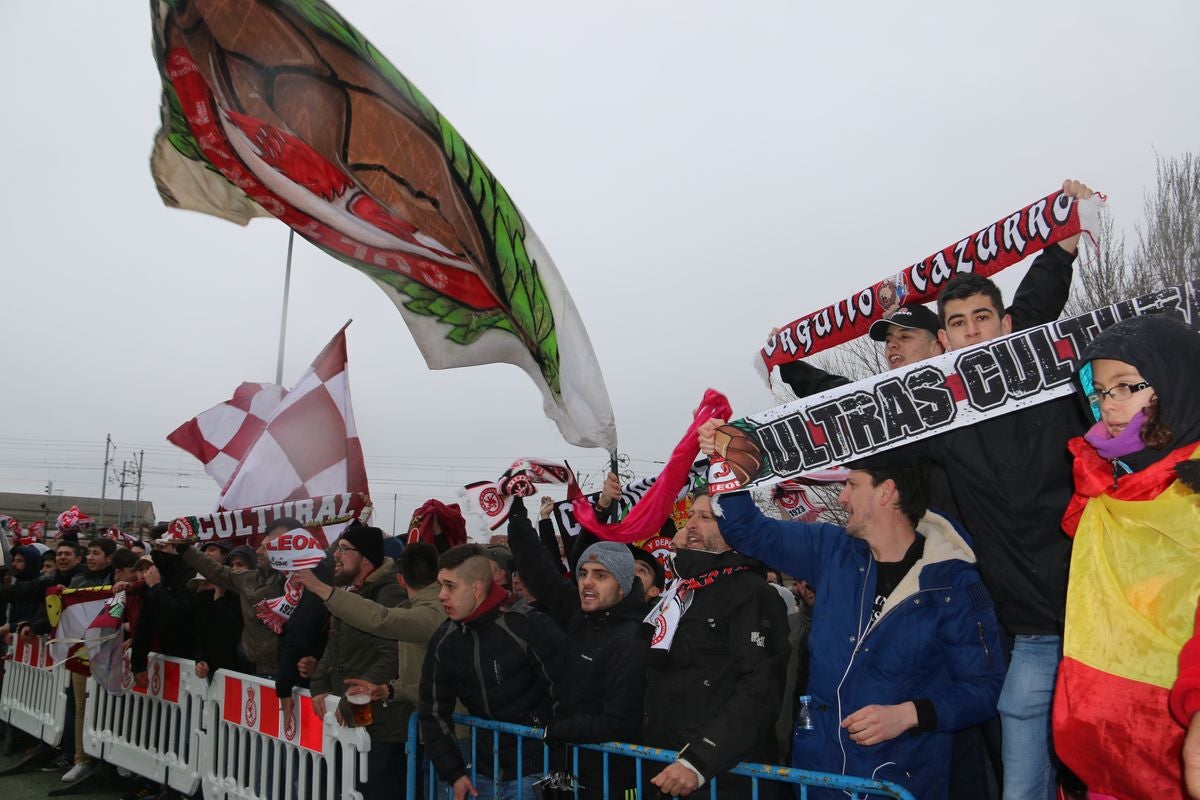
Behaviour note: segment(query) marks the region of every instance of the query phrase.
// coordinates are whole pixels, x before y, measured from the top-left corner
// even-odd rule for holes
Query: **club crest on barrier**
[[[244,711],[244,715],[247,726],[252,727],[256,725],[257,719],[257,708],[255,698],[255,691],[252,687],[247,689],[247,697]]]

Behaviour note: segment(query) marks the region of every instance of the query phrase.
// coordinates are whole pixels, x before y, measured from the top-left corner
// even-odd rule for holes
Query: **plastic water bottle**
[[[795,720],[795,730],[801,730],[810,731],[814,729],[810,708],[812,699],[811,695],[803,695],[798,698],[798,705]]]

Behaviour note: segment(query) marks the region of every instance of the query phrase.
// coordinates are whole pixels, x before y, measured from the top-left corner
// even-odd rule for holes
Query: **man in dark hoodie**
[[[645,613],[641,581],[635,578],[635,557],[625,544],[600,541],[583,551],[576,569],[578,585],[563,577],[559,568],[549,558],[531,524],[521,498],[514,498],[507,527],[518,571],[550,615],[566,633],[553,717],[546,727],[546,740],[572,743],[639,742],[645,690],[648,637],[637,634]],[[607,794],[605,790],[603,755],[597,752],[583,750],[579,757],[580,798],[620,798],[637,791],[634,761],[610,756]]]

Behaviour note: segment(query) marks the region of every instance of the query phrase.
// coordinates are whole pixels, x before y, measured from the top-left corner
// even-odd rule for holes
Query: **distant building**
[[[151,502],[146,500],[138,501],[127,499],[123,502],[116,498],[106,498],[103,507],[103,520],[101,516],[101,499],[97,497],[86,497],[24,493],[0,493],[0,513],[12,516],[25,528],[30,522],[46,521],[46,535],[51,535],[56,526],[57,515],[75,505],[81,512],[95,520],[97,527],[109,527],[117,525],[127,532],[134,533],[140,525],[153,526],[157,519]],[[118,520],[119,512],[122,518]]]

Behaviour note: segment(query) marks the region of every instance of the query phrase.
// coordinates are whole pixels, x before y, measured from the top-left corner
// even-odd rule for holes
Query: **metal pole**
[[[120,475],[120,494],[117,527],[120,528],[123,523],[123,516],[124,496],[126,484],[128,462],[123,462]]]
[[[396,527],[397,519],[398,493],[394,493],[393,498],[394,501],[393,506],[393,516],[392,535],[395,536],[397,535],[397,531]]]
[[[137,478],[135,504],[135,517],[141,514],[140,503],[140,498],[142,487],[142,480],[144,457],[144,450],[140,450],[138,455],[137,466]]]
[[[98,526],[103,527],[104,523],[106,490],[108,475],[108,470],[110,461],[111,433],[106,436],[106,447],[104,465],[102,475],[102,486],[99,519]]]
[[[282,386],[286,332],[292,260],[294,238],[294,230],[289,230],[289,235],[282,305],[280,333],[275,383]]]

